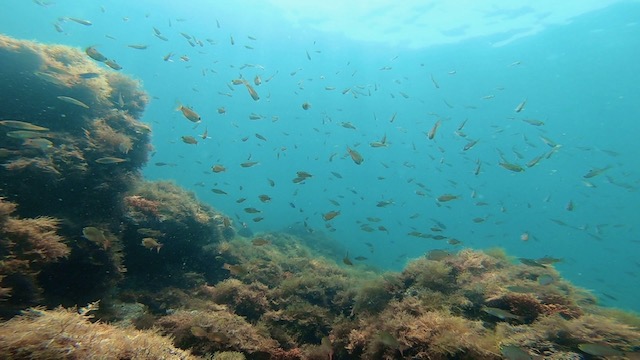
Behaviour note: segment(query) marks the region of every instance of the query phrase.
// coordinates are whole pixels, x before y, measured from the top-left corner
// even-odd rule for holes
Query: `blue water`
[[[410,231],[429,233],[438,222],[446,226],[442,234],[462,241],[464,246],[476,248],[504,247],[514,257],[536,258],[548,255],[564,259],[555,267],[569,280],[594,292],[605,305],[640,311],[638,276],[640,269],[640,164],[636,142],[640,133],[640,2],[621,2],[577,16],[510,42],[504,41],[520,29],[505,30],[448,43],[429,44],[420,31],[410,36],[422,44],[384,38],[363,40],[344,29],[322,29],[315,23],[293,22],[277,7],[258,1],[228,6],[195,1],[158,5],[156,1],[58,1],[46,7],[26,0],[5,0],[0,7],[0,32],[16,37],[80,47],[94,46],[124,67],[121,72],[141,80],[152,99],[142,119],[152,125],[154,154],[143,174],[150,179],[171,179],[196,193],[200,199],[234,218],[236,226],[246,223],[253,231],[276,231],[305,223],[310,231],[323,231],[346,246],[352,256],[365,255],[369,264],[398,271],[410,260],[434,248],[457,249],[445,242],[409,236]],[[252,84],[256,74],[262,78],[259,101],[252,100],[244,86],[228,85],[241,76]],[[526,162],[552,149],[539,139],[541,135],[561,145],[551,157],[528,169]],[[197,127],[174,109],[180,104],[191,106],[203,117]],[[498,166],[501,151],[507,161],[522,165],[526,171],[515,173]],[[452,14],[450,35],[468,32],[467,26]],[[366,160],[357,166],[346,153],[347,146],[357,150]],[[297,171],[307,171],[314,176],[301,184],[292,183]],[[589,179],[582,178],[590,169],[612,166],[607,172]],[[322,214],[335,210],[341,211],[327,229]],[[425,135],[439,118],[443,123],[432,141]],[[441,204],[435,199],[442,194],[455,194],[461,198]],[[91,20],[92,27],[57,18],[73,17]],[[388,147],[374,148],[368,144],[387,135]],[[180,31],[195,37],[204,44],[191,47]],[[183,144],[181,136],[196,136],[198,145]],[[454,133],[466,118],[465,139]],[[462,150],[468,139],[480,140],[471,150]],[[250,159],[260,164],[246,169],[238,165]],[[226,172],[212,173],[213,164],[224,164]],[[533,126],[522,119],[544,120],[544,126]],[[246,214],[244,207],[259,208],[262,214]],[[147,44],[147,50],[131,49],[127,44]],[[257,197],[267,193],[273,201],[263,204]],[[515,107],[526,99],[525,109],[517,114]],[[341,122],[351,122],[357,130],[340,127]],[[250,113],[262,114],[264,119],[249,120]],[[154,37],[155,26],[168,41]],[[377,202],[393,200],[387,207],[376,207]],[[474,175],[478,159],[482,163],[480,174]],[[228,195],[214,194],[212,188],[223,189]],[[390,21],[388,33],[401,26]],[[369,224],[373,232],[362,231],[362,224]],[[199,138],[206,128],[211,139]],[[525,231],[531,236],[527,242],[520,239]],[[65,30],[58,33],[52,24],[57,23]],[[380,222],[370,222],[366,217],[380,217]],[[312,104],[310,110],[301,109],[304,102]],[[176,166],[155,166],[159,161]],[[169,52],[173,61],[162,61]],[[549,219],[564,221],[564,227]],[[373,244],[373,254],[365,243]]]

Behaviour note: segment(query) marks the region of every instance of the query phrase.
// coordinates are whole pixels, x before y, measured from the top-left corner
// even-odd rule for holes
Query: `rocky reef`
[[[0,195],[1,199],[0,286],[3,300],[0,304],[0,314],[8,318],[26,307],[35,305],[72,306],[102,299],[104,310],[116,286],[131,284],[157,285],[169,277],[177,283],[193,276],[194,269],[204,268],[203,247],[234,236],[230,223],[209,206],[199,203],[193,195],[169,183],[151,183],[141,178],[140,169],[146,162],[151,148],[150,141],[151,128],[139,120],[149,99],[139,82],[117,72],[99,66],[82,50],[60,45],[47,45],[0,36],[1,79],[0,100],[5,105],[0,111]],[[177,266],[186,259],[190,259],[191,266]]]
[[[433,251],[408,263],[403,272],[382,272],[346,258],[337,264],[344,254],[338,243],[318,234],[261,233],[247,237],[236,236],[232,220],[171,182],[148,182],[139,175],[150,151],[151,128],[139,120],[148,98],[139,82],[95,64],[81,49],[41,44],[0,36],[0,102],[9,105],[0,109],[0,311],[0,352],[10,358],[221,359],[552,359],[638,358],[640,347],[640,317],[599,306],[594,296],[562,279],[553,266],[554,259],[512,259],[500,250]]]

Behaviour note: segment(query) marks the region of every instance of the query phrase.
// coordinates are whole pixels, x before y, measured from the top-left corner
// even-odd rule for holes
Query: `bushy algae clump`
[[[84,308],[46,310],[39,308],[30,309],[19,316],[0,324],[0,352],[3,358],[12,359],[152,359],[192,360],[198,359],[188,352],[175,348],[169,338],[160,335],[154,331],[141,331],[129,328],[126,329],[98,322],[91,322],[91,311],[97,305],[90,305]]]

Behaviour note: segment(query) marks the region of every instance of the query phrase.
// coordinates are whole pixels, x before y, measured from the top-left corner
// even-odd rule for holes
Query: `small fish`
[[[613,166],[607,166],[603,168],[595,168],[591,170],[582,177],[586,179],[591,178],[592,178],[602,174],[603,173],[611,168]]]
[[[101,164],[113,164],[120,163],[128,161],[128,159],[124,159],[115,157],[101,157],[103,158],[96,159],[95,162]]]
[[[80,24],[86,26],[91,26],[92,24],[93,23],[88,20],[78,18],[70,17],[66,17],[66,19]]]
[[[325,221],[329,221],[333,219],[339,215],[340,215],[340,211],[331,211],[322,215],[322,216]]]
[[[444,194],[439,196],[438,195],[437,201],[440,202],[446,202],[454,200],[459,199],[459,196],[451,194]]]
[[[81,107],[88,109],[89,109],[89,106],[82,102],[74,98],[66,96],[57,96],[58,99],[65,102]]]
[[[252,86],[246,81],[243,82],[249,93],[251,97],[254,101],[258,101],[260,98],[258,94]]]
[[[342,122],[340,125],[345,128],[356,130],[356,127],[350,122]]]
[[[363,164],[361,163],[365,160],[364,159],[360,153],[355,150],[354,150],[347,146],[347,151],[354,163],[358,165]]]
[[[557,149],[561,146],[556,143],[556,142],[546,137],[541,135],[540,138],[545,144],[552,148]]]
[[[181,111],[185,118],[186,118],[190,121],[196,123],[200,123],[201,119],[200,115],[195,112],[192,108],[186,107],[182,105],[178,105],[180,106],[175,110],[180,111]]]
[[[380,141],[375,141],[370,143],[370,146],[375,148],[382,147],[386,147],[388,146],[387,142],[386,133]]]
[[[394,202],[393,200],[382,200],[384,201],[379,201],[376,205],[376,207],[386,207],[395,203]]]
[[[90,46],[85,49],[85,53],[90,57],[95,60],[100,62],[104,62],[107,61],[107,57],[100,53],[94,46]]]
[[[142,239],[141,244],[141,245],[150,250],[151,250],[155,249],[158,254],[161,248],[162,248],[164,244],[158,242],[155,238],[150,237],[146,237]]]
[[[47,131],[50,129],[43,127],[27,122],[15,120],[0,120],[0,125],[16,129],[18,129],[30,131]]]
[[[242,203],[247,200],[246,199],[246,198],[240,198],[236,200],[236,203]],[[245,210],[246,212],[246,209]]]
[[[430,130],[427,135],[428,139],[432,140],[435,136],[437,132],[437,131],[441,124],[441,120],[437,120],[436,122]]]
[[[258,75],[256,75],[254,79],[254,84],[257,86],[261,85],[262,81],[260,76]]]
[[[343,261],[344,264],[349,266],[353,266],[354,265],[352,261],[350,259],[348,255],[348,251],[345,256],[342,261]]]
[[[496,317],[502,320],[513,319],[523,323],[524,319],[522,316],[515,315],[505,310],[497,308],[489,307],[484,307],[483,306],[482,311],[486,313]]]
[[[297,177],[293,179],[292,182],[296,184],[301,183],[302,183],[307,179],[303,177]]]
[[[266,239],[262,238],[256,238],[252,240],[252,244],[255,246],[262,246],[270,244],[270,241]]]
[[[210,139],[210,137],[208,137],[208,129],[206,126],[204,132],[200,136],[203,140]]]
[[[216,194],[225,195],[229,194],[228,193],[220,189],[214,188],[210,190],[212,191],[212,192]]]
[[[267,141],[267,138],[260,134],[256,133],[255,136],[257,138],[263,141]]]
[[[574,209],[574,204],[572,200],[568,200],[570,201],[567,203],[566,207],[565,207],[567,211],[573,211]]]
[[[53,143],[49,140],[44,138],[30,138],[24,140],[23,145],[27,147],[36,148],[44,151],[53,147]]]
[[[536,259],[536,262],[540,264],[547,265],[561,262],[564,260],[562,258],[558,258],[547,256],[544,257]]]
[[[515,172],[520,172],[524,171],[524,168],[517,164],[511,163],[504,161],[505,162],[500,162],[499,165],[508,170]]]
[[[545,123],[542,121],[534,119],[523,119],[523,121],[534,126],[543,126]]]
[[[479,140],[471,140],[463,147],[463,151],[465,151],[469,150],[477,144]]]
[[[468,120],[468,118],[464,118],[466,119],[459,125],[457,129],[458,131],[462,131]]]
[[[227,170],[226,169],[223,165],[217,164],[211,167],[212,171],[212,172],[217,173],[223,172]]]
[[[254,166],[260,163],[256,161],[247,161],[249,162],[244,162],[240,164],[240,166],[246,168]]]
[[[474,175],[476,175],[476,176],[480,174],[481,170],[481,166],[482,164],[480,160],[478,158],[476,167],[474,171]]]
[[[526,163],[527,168],[528,167],[532,167],[538,164],[541,160],[545,158],[546,154],[542,154],[542,155],[537,156],[530,161]]]
[[[516,108],[515,107],[515,112],[518,113],[524,110],[525,107],[527,102],[527,99],[525,99],[525,100],[518,104]]]
[[[138,230],[137,228],[137,233],[149,237],[163,237],[165,234],[158,230],[147,228],[139,228]]]
[[[104,249],[108,249],[110,246],[110,242],[107,238],[102,230],[95,227],[85,227],[82,231],[85,238],[97,244],[102,246]]]
[[[143,50],[148,48],[148,45],[142,44],[131,44],[126,46],[134,49]]]
[[[252,220],[252,221],[257,222],[259,222],[263,220],[265,218],[263,217],[254,217]]]
[[[305,102],[300,106],[305,110],[307,110],[311,108],[311,104],[307,102]]]
[[[261,211],[257,209],[252,207],[247,207],[249,208],[244,208],[244,211],[248,213],[261,213]]]
[[[523,264],[529,266],[535,267],[546,268],[546,266],[545,265],[538,262],[534,259],[523,258],[519,258],[519,261]]]
[[[163,59],[166,63],[168,61],[172,61],[171,58],[174,55],[173,52],[171,52],[169,53],[164,56],[163,55]]]
[[[192,136],[181,136],[181,139],[184,143],[193,145],[197,145],[198,143],[197,139]]]
[[[369,258],[362,256],[358,256],[354,258],[354,260],[361,261],[367,260]]]
[[[237,276],[246,274],[248,271],[241,265],[232,265],[227,263],[223,263],[222,269],[229,271],[231,275]]]
[[[266,203],[270,202],[272,200],[270,196],[263,194],[261,195],[258,196],[258,197],[261,202]]]
[[[433,75],[431,74],[430,73],[430,77],[433,84],[435,88],[440,88],[439,84],[438,83],[435,79]]]
[[[107,60],[105,60],[104,63],[106,65],[112,69],[117,70],[121,70],[122,68],[115,60],[109,59]]]
[[[436,261],[440,261],[445,259],[453,255],[449,252],[445,250],[437,249],[435,249],[428,252],[425,257],[429,260]]]
[[[82,73],[78,75],[81,79],[92,79],[96,78],[100,76],[100,74],[95,72],[88,72],[86,73]]]

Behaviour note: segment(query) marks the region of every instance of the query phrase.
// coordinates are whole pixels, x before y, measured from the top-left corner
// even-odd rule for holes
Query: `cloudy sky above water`
[[[550,26],[569,23],[574,18],[583,14],[606,7],[620,0],[484,0],[438,0],[434,1],[418,0],[353,0],[349,1],[329,0],[270,0],[271,4],[289,21],[298,27],[310,27],[316,30],[340,34],[354,40],[379,42],[394,46],[417,48],[454,43],[478,37],[492,36],[494,40],[491,45],[500,46],[522,37],[533,35]]]

